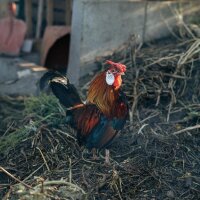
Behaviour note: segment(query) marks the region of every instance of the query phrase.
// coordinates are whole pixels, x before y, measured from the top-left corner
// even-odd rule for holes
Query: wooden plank
[[[31,38],[33,33],[32,18],[32,0],[26,0],[25,3],[25,19],[27,26],[27,35],[30,39]]]
[[[36,64],[35,63],[27,62],[22,62],[21,64],[20,62],[18,66],[24,68],[32,68],[36,66]]]
[[[56,12],[54,9],[53,20],[53,24],[56,25],[65,25],[65,12]],[[37,9],[33,7],[32,9],[33,23],[36,24],[37,24],[37,13],[38,13]],[[45,19],[46,21],[46,13],[43,13],[43,24]]]
[[[42,24],[43,14],[44,0],[39,0],[38,9],[37,19],[36,34],[36,39],[39,39],[40,37]]]
[[[65,13],[66,17],[66,21],[65,22],[67,26],[70,26],[71,25],[71,21],[72,9],[72,0],[66,0],[66,9]]]
[[[47,24],[48,26],[53,25],[54,11],[54,4],[53,0],[47,0],[46,3],[46,14]]]
[[[65,25],[66,24],[65,19],[65,12],[58,12],[54,10],[54,23],[58,25]]]
[[[53,0],[54,4],[54,9],[61,10],[65,10],[65,6],[66,4],[65,0]],[[32,0],[33,2],[33,6],[37,6],[39,1],[37,0]],[[45,8],[46,6],[46,2],[44,6]]]
[[[40,66],[36,66],[31,69],[33,72],[47,71],[47,68]]]

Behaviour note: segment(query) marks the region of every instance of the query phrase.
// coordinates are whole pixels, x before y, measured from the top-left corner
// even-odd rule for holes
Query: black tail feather
[[[64,76],[61,74],[57,72],[51,71],[46,72],[40,80],[40,87],[41,91],[44,87],[45,89],[45,85],[49,84],[51,89],[52,89],[53,94],[59,99],[60,103],[66,107],[67,108],[69,108],[79,104],[82,104],[82,102],[79,95],[77,89],[73,86],[75,85],[70,84],[69,80]]]
[[[47,72],[40,78],[39,85],[40,90],[43,91],[49,84],[49,83],[53,78],[58,77],[66,78],[67,79],[65,76],[56,71],[51,70]]]

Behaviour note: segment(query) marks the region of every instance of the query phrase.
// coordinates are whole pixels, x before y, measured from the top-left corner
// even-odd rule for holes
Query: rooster
[[[100,73],[91,81],[88,92],[87,97],[86,103],[83,103],[75,87],[69,82],[68,78],[56,72],[50,71],[43,75],[40,81],[40,87],[43,88],[45,82],[48,80],[52,91],[54,95],[58,98],[60,102],[66,109],[66,116],[68,124],[77,131],[77,140],[80,145],[85,145],[88,149],[92,150],[94,158],[96,158],[95,151],[96,153],[96,148],[100,150],[104,148],[106,149],[105,163],[109,164],[109,151],[107,148],[112,141],[119,132],[124,126],[128,117],[128,105],[127,101],[126,96],[121,90],[122,80],[122,76],[126,70],[126,66],[120,63],[116,63],[109,60],[106,62],[109,66],[108,69]]]

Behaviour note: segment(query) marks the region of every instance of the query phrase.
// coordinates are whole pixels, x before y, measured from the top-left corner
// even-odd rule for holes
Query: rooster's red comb
[[[112,66],[117,67],[121,72],[125,72],[126,70],[126,66],[120,63],[116,63],[110,60],[108,60],[107,59],[106,64],[108,64]]]

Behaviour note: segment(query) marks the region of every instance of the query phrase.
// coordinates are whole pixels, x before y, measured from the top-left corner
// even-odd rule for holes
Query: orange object
[[[18,55],[22,46],[27,29],[26,24],[21,20],[16,19],[13,17],[8,17],[0,20],[0,53],[3,53],[13,55]]]
[[[16,3],[12,2],[11,2],[9,3],[8,4],[8,10],[10,15],[15,16],[16,16],[17,8]]]

